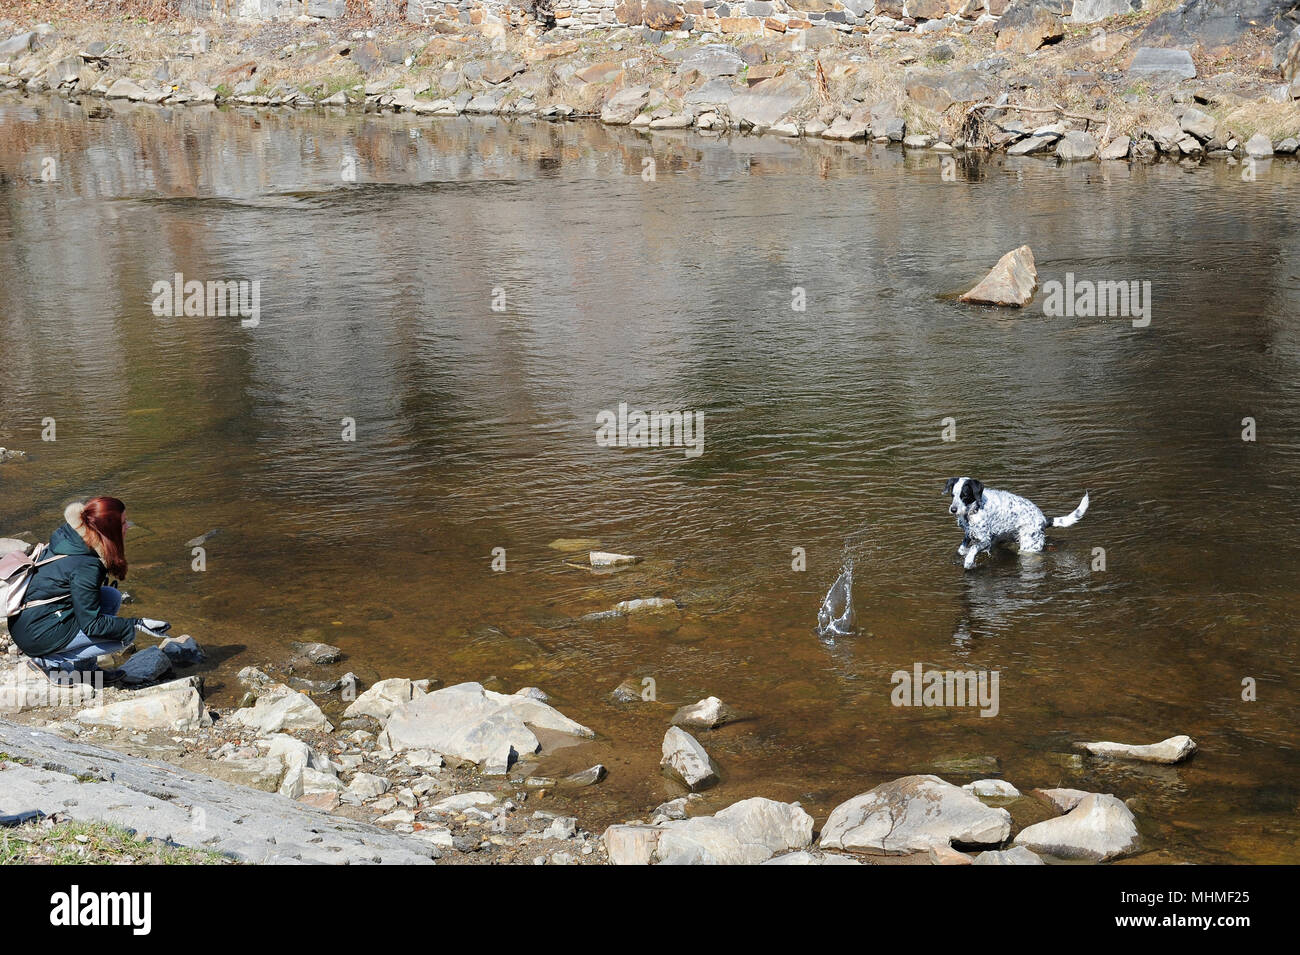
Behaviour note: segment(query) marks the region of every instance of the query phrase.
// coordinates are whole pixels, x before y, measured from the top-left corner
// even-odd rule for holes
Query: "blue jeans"
[[[41,657],[32,658],[45,670],[73,671],[94,668],[96,660],[99,656],[118,652],[134,642],[134,630],[125,642],[120,642],[104,638],[90,638],[83,631],[79,631],[70,643],[60,651]],[[122,593],[115,588],[105,586],[100,589],[101,613],[108,616],[117,616],[122,602]]]

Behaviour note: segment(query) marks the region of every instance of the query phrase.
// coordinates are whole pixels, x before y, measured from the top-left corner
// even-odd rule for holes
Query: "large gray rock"
[[[12,762],[0,764],[0,815],[35,808],[80,821],[110,822],[131,828],[141,836],[216,852],[247,863],[296,864],[426,864],[439,853],[432,844],[303,806],[281,796],[195,774],[172,765],[142,759],[0,720],[0,752],[29,761],[27,766]]]
[[[1268,136],[1262,133],[1255,133],[1245,144],[1245,150],[1248,156],[1255,158],[1266,158],[1274,155],[1274,147]]]
[[[679,781],[693,792],[708,788],[719,783],[719,773],[711,758],[700,743],[692,736],[676,726],[668,730],[663,740],[661,766],[668,775]]]
[[[1097,156],[1098,145],[1095,139],[1087,133],[1079,131],[1069,131],[1058,141],[1056,151],[1057,157],[1065,161],[1080,161],[1093,159]]]
[[[636,86],[622,89],[612,95],[606,102],[602,108],[600,117],[602,122],[609,125],[628,125],[642,110],[649,98],[650,90],[649,86]]]
[[[937,71],[918,69],[911,69],[904,76],[904,87],[908,97],[926,108],[940,112],[957,103],[963,104],[995,100],[1001,90],[999,84],[987,74],[974,69],[950,71]]]
[[[227,717],[230,721],[249,728],[259,734],[277,733],[287,729],[296,729],[332,731],[333,727],[319,707],[309,697],[282,684],[275,684],[258,696],[253,706],[237,709]]]
[[[76,721],[83,724],[117,729],[136,730],[171,730],[177,732],[189,732],[210,724],[210,718],[197,690],[189,682],[179,682],[132,693],[128,698],[83,710],[74,717]]]
[[[121,667],[119,671],[123,683],[127,686],[141,686],[154,683],[173,670],[169,656],[156,646],[134,653]]]
[[[1063,859],[1080,859],[1099,862],[1133,851],[1138,843],[1138,833],[1133,814],[1121,800],[1110,794],[1089,794],[1067,814],[1027,827],[1016,836],[1014,843],[1040,853]]]
[[[906,854],[959,845],[999,845],[1010,835],[1010,816],[1006,809],[988,807],[972,794],[933,775],[906,777],[883,784],[836,807],[823,827],[820,843],[821,848],[855,849],[882,854]]]
[[[727,105],[733,117],[737,122],[765,128],[774,125],[790,113],[812,101],[812,92],[808,84],[792,72],[767,79],[732,97]]]
[[[1248,29],[1273,27],[1289,30],[1287,17],[1297,6],[1295,0],[1188,0],[1176,8],[1154,19],[1139,39],[1147,43],[1190,45],[1196,44],[1212,49],[1235,42]]]
[[[1092,24],[1113,16],[1124,15],[1142,7],[1142,0],[1075,0],[1070,15],[1070,23],[1076,25]]]
[[[108,99],[121,98],[135,100],[143,99],[145,92],[138,84],[127,78],[119,78],[110,86],[105,94]]]
[[[620,825],[610,827],[603,836],[611,863],[619,865],[636,864],[692,865],[697,864],[740,865],[760,864],[780,854],[809,847],[812,838],[813,818],[799,806],[757,797],[735,803],[714,815],[666,822],[658,826]]]
[[[1016,0],[996,23],[997,38],[995,48],[1000,51],[1007,50],[1024,54],[1032,53],[1044,45],[1058,41],[1064,37],[1064,24],[1061,17],[1045,6],[1032,0]]]
[[[1194,108],[1188,108],[1180,118],[1180,128],[1203,142],[1207,141],[1213,137],[1216,125],[1216,121],[1214,117]]]
[[[510,695],[485,690],[479,683],[463,683],[421,696],[394,710],[379,740],[379,744],[395,751],[423,749],[498,768],[507,767],[515,756],[537,752],[542,746],[534,729],[579,738],[594,738],[594,731],[569,719],[547,704],[526,696]]]
[[[1177,763],[1191,756],[1197,749],[1196,743],[1187,735],[1178,735],[1153,744],[1138,745],[1110,742],[1081,742],[1074,744],[1078,748],[1096,756],[1123,758],[1153,763],[1168,764]]]
[[[13,58],[26,53],[32,49],[35,43],[36,37],[35,32],[23,32],[0,42],[0,58]]]
[[[1171,49],[1148,47],[1142,47],[1136,53],[1127,71],[1130,76],[1141,78],[1168,79],[1188,79],[1197,77],[1197,71],[1189,51],[1182,49]]]
[[[710,44],[687,53],[678,67],[679,74],[693,69],[706,78],[736,76],[748,66],[747,62],[731,47],[724,44]]]
[[[383,722],[396,710],[419,696],[424,696],[424,691],[414,685],[411,680],[403,678],[392,678],[379,681],[358,696],[344,711],[344,716],[350,718],[369,716]]]
[[[960,297],[963,302],[1004,306],[1023,307],[1031,300],[1036,287],[1037,273],[1032,251],[1028,245],[1024,245],[1004,255],[985,278],[973,288]]]

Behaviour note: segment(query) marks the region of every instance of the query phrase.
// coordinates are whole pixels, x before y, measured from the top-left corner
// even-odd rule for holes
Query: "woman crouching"
[[[72,503],[64,510],[65,523],[54,531],[40,565],[28,584],[24,608],[7,622],[13,642],[30,658],[30,663],[48,674],[95,671],[98,656],[116,653],[133,643],[137,627],[160,638],[171,625],[158,619],[118,617],[123,595],[115,586],[107,586],[110,574],[116,583],[127,576],[128,566],[124,550],[125,504],[117,498],[100,496],[83,503]]]

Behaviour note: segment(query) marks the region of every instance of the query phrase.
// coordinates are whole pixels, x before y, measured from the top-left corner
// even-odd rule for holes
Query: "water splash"
[[[840,573],[828,591],[818,614],[818,635],[824,637],[846,636],[856,632],[856,619],[852,601],[852,587],[853,561],[851,557],[845,561]]]

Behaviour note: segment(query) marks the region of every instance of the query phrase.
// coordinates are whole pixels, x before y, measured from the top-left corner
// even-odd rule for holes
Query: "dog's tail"
[[[1050,521],[1048,526],[1055,528],[1067,528],[1072,526],[1084,517],[1089,505],[1089,493],[1086,491],[1081,501],[1074,511],[1067,515],[1053,519]]]

